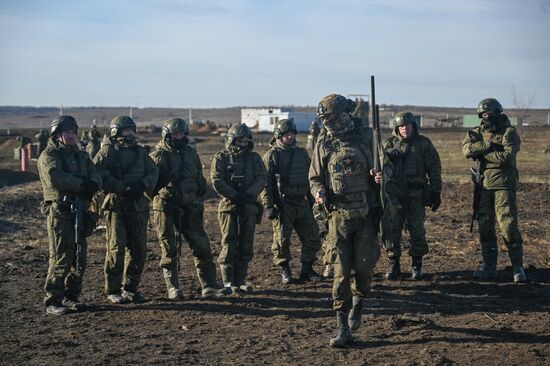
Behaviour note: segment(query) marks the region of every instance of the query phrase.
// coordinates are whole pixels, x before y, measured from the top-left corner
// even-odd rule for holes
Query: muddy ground
[[[237,365],[276,364],[311,365],[351,364],[426,365],[472,364],[487,365],[546,365],[550,363],[550,261],[549,254],[550,224],[550,186],[546,183],[523,183],[519,191],[520,225],[525,241],[525,261],[529,283],[518,285],[511,283],[511,272],[505,251],[500,250],[498,279],[481,283],[472,280],[472,270],[480,264],[480,253],[476,237],[468,231],[469,224],[471,185],[459,179],[445,183],[442,208],[436,213],[430,213],[427,223],[430,252],[425,258],[426,280],[409,281],[405,272],[401,281],[389,282],[381,278],[387,264],[384,254],[377,265],[372,293],[366,303],[362,327],[354,334],[355,342],[346,349],[336,350],[329,348],[328,339],[334,335],[335,319],[330,300],[331,281],[280,285],[278,270],[272,265],[270,249],[272,230],[266,219],[256,230],[255,257],[251,266],[250,279],[255,286],[255,292],[245,296],[235,295],[217,300],[201,300],[188,248],[183,250],[182,275],[186,299],[180,303],[167,300],[159,265],[160,252],[153,227],[149,229],[148,256],[141,289],[148,300],[145,304],[113,305],[107,302],[103,292],[104,231],[96,231],[89,240],[89,258],[82,299],[91,305],[87,311],[60,317],[46,316],[42,302],[44,281],[48,263],[47,236],[44,217],[40,213],[41,191],[36,175],[16,173],[17,165],[3,155],[0,173],[4,187],[0,191],[0,364],[182,364]],[[211,192],[206,201],[205,225],[216,257],[220,249],[220,235],[215,215],[216,199]],[[207,175],[212,152],[219,146],[213,138],[211,145],[198,145]],[[402,264],[406,273],[410,268],[410,259],[404,256]],[[446,147],[446,137],[437,135],[434,139]],[[534,174],[548,179],[548,170]],[[300,269],[295,260],[292,265],[295,275]],[[299,259],[297,241],[292,252]],[[453,171],[447,169],[446,174],[453,177]]]

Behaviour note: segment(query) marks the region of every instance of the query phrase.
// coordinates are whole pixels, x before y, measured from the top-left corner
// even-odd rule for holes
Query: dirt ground
[[[172,302],[167,299],[159,265],[160,251],[152,223],[148,235],[148,257],[141,288],[148,301],[143,304],[113,305],[107,302],[103,292],[104,231],[98,230],[89,239],[88,265],[82,297],[90,306],[87,311],[59,317],[47,316],[42,302],[44,282],[48,264],[48,247],[44,216],[39,212],[41,189],[35,173],[17,173],[17,164],[6,151],[0,151],[0,175],[3,187],[0,194],[0,364],[67,364],[90,365],[113,364],[181,364],[230,365],[285,364],[299,365],[374,364],[401,365],[548,365],[550,361],[550,203],[549,166],[541,170],[540,165],[533,163],[533,175],[529,175],[530,154],[538,151],[538,138],[547,143],[550,134],[546,130],[542,136],[536,131],[525,145],[522,176],[526,178],[519,191],[520,227],[524,237],[527,284],[514,285],[505,249],[500,252],[498,279],[485,282],[473,282],[472,271],[481,261],[476,235],[469,233],[471,188],[463,168],[445,167],[444,172],[449,179],[444,185],[443,204],[438,213],[428,213],[427,229],[430,252],[425,258],[426,280],[408,281],[410,259],[405,255],[401,263],[405,272],[401,281],[389,282],[381,278],[388,262],[383,254],[376,269],[372,292],[366,303],[362,327],[354,334],[355,342],[343,351],[330,348],[328,342],[333,335],[336,321],[331,306],[331,281],[281,285],[278,271],[271,262],[271,225],[265,218],[256,231],[255,252],[250,275],[256,291],[248,295],[234,295],[216,300],[202,300],[188,247],[183,250],[181,275],[186,298],[183,302]],[[210,191],[205,204],[205,225],[215,257],[220,251],[220,234],[215,214],[217,199]],[[218,137],[198,145],[207,176],[212,153],[220,147]],[[461,139],[463,132],[429,135],[441,149]],[[442,151],[443,165],[459,153]],[[299,258],[299,244],[295,241],[293,256]],[[292,264],[295,276],[300,270],[296,259]]]

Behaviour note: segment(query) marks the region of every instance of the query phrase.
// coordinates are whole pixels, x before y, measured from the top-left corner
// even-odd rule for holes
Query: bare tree
[[[512,86],[510,91],[512,96],[512,103],[517,112],[518,123],[517,125],[518,131],[522,128],[526,120],[529,115],[529,111],[535,102],[535,94],[531,93],[526,93],[518,91],[515,86]]]

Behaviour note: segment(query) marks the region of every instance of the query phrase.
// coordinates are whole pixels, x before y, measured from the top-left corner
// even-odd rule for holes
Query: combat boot
[[[496,264],[497,260],[496,258],[485,258],[484,257],[482,266],[473,273],[474,278],[476,279],[485,280],[494,278],[497,274],[497,268]]]
[[[355,331],[360,328],[361,322],[361,314],[363,307],[363,303],[362,298],[356,295],[354,296],[353,297],[353,304],[352,309],[349,315],[348,322],[351,331]]]
[[[216,298],[226,294],[231,293],[225,288],[221,289],[217,281],[215,263],[210,263],[202,268],[197,268],[197,275],[202,288],[201,295],[204,298]]]
[[[119,294],[118,293],[116,294],[109,294],[108,293],[107,298],[111,303],[116,304],[124,304],[127,302],[126,299]]]
[[[280,265],[281,269],[281,282],[284,284],[290,284],[293,282],[290,265],[289,264],[288,262],[284,262],[284,263]]]
[[[333,264],[327,264],[323,273],[323,277],[326,278],[333,278],[334,274],[334,268]]]
[[[136,303],[136,304],[145,302],[145,298],[144,297],[139,291],[133,292],[124,290],[121,295],[126,301],[127,302],[132,303]]]
[[[330,346],[336,348],[342,348],[344,347],[353,340],[349,326],[348,322],[348,318],[349,312],[337,311],[337,329],[338,333],[335,337],[330,339]]]
[[[388,272],[385,273],[384,278],[387,280],[397,280],[399,279],[401,275],[400,262],[400,258],[398,257],[390,257],[389,260],[389,267]]]
[[[522,265],[518,265],[513,267],[513,279],[515,283],[523,283],[527,282],[527,278]]]
[[[249,262],[245,261],[238,261],[236,266],[235,273],[235,281],[237,285],[239,290],[243,292],[251,292],[253,291],[253,287],[251,283],[245,280],[247,279],[248,267]]]
[[[234,267],[231,265],[225,264],[221,264],[220,266],[220,270],[222,278],[223,285],[226,290],[228,293],[237,292],[238,288],[238,286],[236,286],[235,279]]]
[[[315,272],[313,268],[313,262],[302,262],[302,265],[300,275],[300,280],[303,281],[321,281],[323,280],[323,276]]]
[[[47,314],[54,315],[64,315],[68,313],[69,311],[69,309],[61,304],[56,303],[48,306],[47,305],[46,312]]]
[[[415,256],[413,257],[412,258],[412,270],[411,279],[416,280],[420,280],[423,278],[422,265],[422,256]]]
[[[166,285],[168,296],[169,299],[174,300],[180,300],[184,298],[183,291],[179,288],[179,284],[178,280],[177,271],[165,268],[163,268],[163,274]]]
[[[86,304],[78,300],[77,298],[73,297],[67,297],[62,300],[62,305],[73,311],[77,311],[85,309],[87,306]]]

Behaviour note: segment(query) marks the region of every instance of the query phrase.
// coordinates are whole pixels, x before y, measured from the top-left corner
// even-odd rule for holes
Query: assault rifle
[[[82,247],[82,233],[84,226],[84,205],[81,198],[77,196],[73,198],[64,195],[63,202],[70,204],[70,209],[72,214],[74,214],[74,221],[75,243],[75,270],[79,273],[81,269]]]
[[[273,190],[273,196],[274,202],[277,206],[280,224],[282,234],[284,235],[285,229],[285,220],[283,203],[283,199],[281,191],[281,178],[280,174],[276,173],[278,174],[274,174],[275,185],[276,189]]]
[[[373,171],[375,175],[381,172],[381,159],[380,152],[382,149],[382,142],[380,126],[379,111],[379,105],[376,104],[375,99],[375,79],[374,75],[371,75],[371,103],[373,135],[372,147],[373,159]],[[375,215],[376,223],[377,221],[376,227],[379,232],[380,230],[380,223],[385,209],[384,188],[384,181],[383,179],[380,185],[375,185],[375,189],[380,199],[381,207]]]
[[[176,252],[177,260],[176,265],[178,276],[180,271],[180,261],[182,241],[182,237],[183,217],[183,209],[179,207],[175,207],[175,212],[174,235],[174,239],[176,246]]]
[[[472,211],[472,215],[470,225],[470,232],[474,231],[473,230],[474,221],[479,219],[479,208],[482,188],[483,174],[481,166],[481,159],[474,159],[475,166],[470,168],[470,171],[472,175],[472,180],[474,184],[474,193]]]

